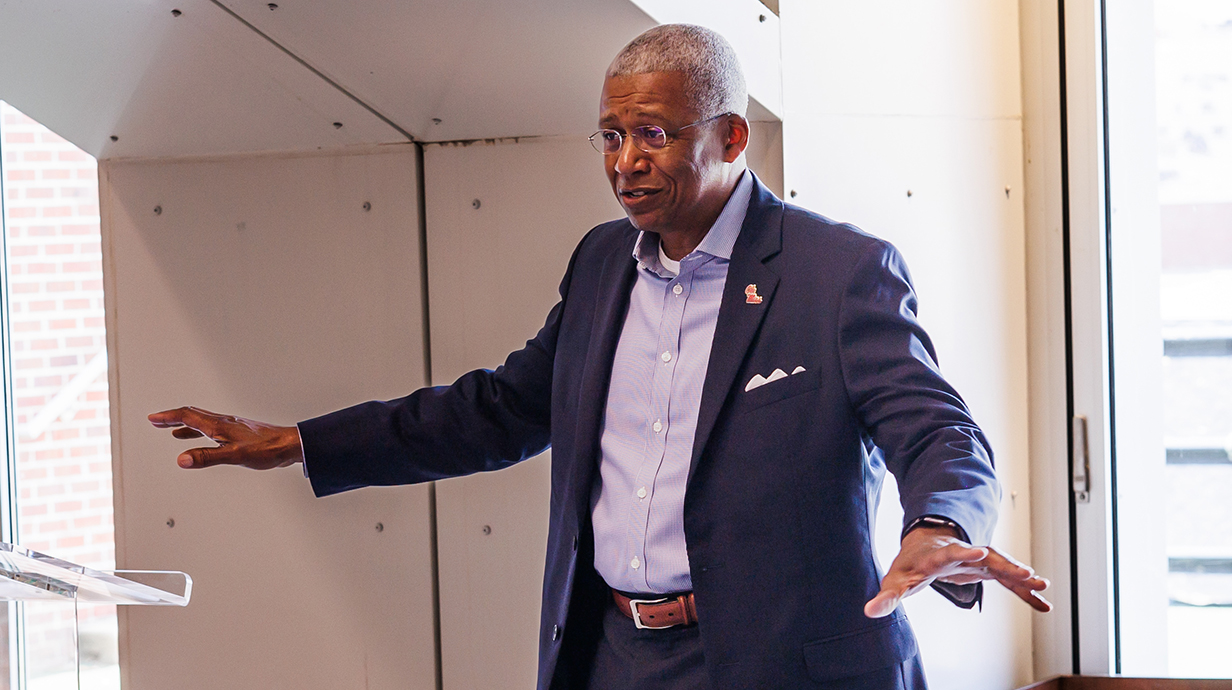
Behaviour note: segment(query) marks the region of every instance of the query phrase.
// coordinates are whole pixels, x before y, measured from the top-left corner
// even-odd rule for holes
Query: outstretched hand
[[[193,407],[182,407],[176,409],[153,413],[148,418],[156,428],[173,428],[172,435],[179,439],[208,438],[218,443],[217,447],[194,448],[183,452],[176,459],[181,468],[200,468],[223,464],[244,466],[253,469],[269,469],[288,466],[303,461],[303,451],[297,427],[284,427],[210,412]]]
[[[1040,593],[1049,586],[1048,580],[1035,575],[1032,569],[991,547],[974,547],[960,540],[954,530],[943,527],[917,527],[904,536],[899,553],[881,583],[881,591],[865,605],[865,615],[871,618],[883,617],[892,613],[901,600],[927,587],[935,580],[956,584],[968,584],[986,580],[995,580],[1040,612],[1050,611],[1052,606]]]

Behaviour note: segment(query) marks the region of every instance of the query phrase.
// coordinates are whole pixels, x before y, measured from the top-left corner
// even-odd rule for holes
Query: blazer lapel
[[[719,415],[730,394],[737,375],[771,305],[780,277],[765,265],[764,261],[781,252],[783,204],[755,177],[756,187],[741,231],[733,250],[718,317],[701,399],[689,474],[690,481]],[[746,288],[754,284],[761,301],[756,304],[749,303]]]
[[[581,462],[574,462],[572,486],[579,501],[579,515],[588,515],[591,485],[600,454],[599,440],[614,358],[636,275],[636,261],[631,254],[637,234],[632,232],[629,242],[621,242],[618,248],[605,259],[599,278],[593,321],[583,368],[581,393],[577,402],[578,407],[577,424],[578,432],[576,445]]]

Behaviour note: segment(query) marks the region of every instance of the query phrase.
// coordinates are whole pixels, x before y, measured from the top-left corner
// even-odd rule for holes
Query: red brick
[[[100,450],[97,446],[88,445],[84,446],[75,446],[70,449],[70,455],[75,458],[96,456]],[[73,421],[88,419],[93,419],[95,416],[95,410],[78,410],[73,417]],[[88,471],[93,473],[97,471],[91,466]]]
[[[44,170],[42,175],[43,179],[69,179],[70,177],[71,171],[66,169],[58,169],[54,170]]]
[[[46,403],[46,396],[32,396],[30,397],[18,397],[16,400],[16,407],[25,407],[36,406],[40,407]]]
[[[31,504],[20,507],[21,517],[25,518],[34,517],[47,514],[47,504]]]
[[[52,432],[52,441],[61,441],[71,439],[75,439],[80,437],[80,430],[76,428],[69,428],[65,429],[57,429]],[[80,474],[80,468],[74,467],[70,474]],[[63,473],[60,471],[64,468],[56,468],[56,475],[60,477]]]
[[[19,472],[19,481],[21,482],[32,481],[42,479],[47,477],[47,469],[44,467],[31,467],[27,468],[22,468]]]
[[[105,426],[100,427],[92,427],[87,429],[87,436],[94,437],[102,437],[109,436],[109,427]]]
[[[54,159],[51,151],[43,150],[36,150],[32,151],[25,151],[22,158],[26,161],[50,161]]]
[[[57,265],[54,263],[41,262],[37,263],[32,262],[27,265],[27,273],[32,274],[49,274],[57,272]]]
[[[82,510],[83,506],[82,502],[78,500],[71,500],[69,501],[59,502],[54,504],[54,509],[57,514],[72,512],[76,512]]]
[[[54,236],[56,233],[56,226],[52,225],[40,225],[36,226],[30,226],[28,230],[28,235],[32,237],[39,237]]]
[[[96,204],[82,204],[77,207],[77,214],[84,216],[99,216],[99,206]]]
[[[31,170],[12,170],[7,173],[7,179],[12,182],[20,181],[33,180],[35,179],[35,171]]]
[[[37,332],[42,329],[42,321],[29,321],[27,322],[12,323],[12,328],[14,332],[19,333]]]
[[[25,197],[29,199],[42,198],[52,198],[54,195],[54,189],[50,188],[30,188],[26,190]]]
[[[37,209],[33,207],[18,207],[16,208],[10,208],[8,214],[10,219],[17,218],[34,218],[37,214]]]
[[[57,549],[68,549],[82,546],[86,543],[84,537],[80,536],[70,536],[57,539],[55,543]]]
[[[103,391],[88,391],[86,394],[87,401],[108,401],[108,394]]]
[[[42,143],[63,144],[67,144],[67,141],[55,133],[49,130],[44,130],[40,138]]]
[[[76,246],[70,243],[61,243],[57,244],[44,244],[43,246],[44,252],[48,255],[57,255],[70,254],[74,253]]]
[[[64,457],[63,449],[59,448],[51,448],[36,451],[35,456],[37,460],[41,461],[59,459]],[[60,488],[62,492],[63,487]]]
[[[74,366],[78,364],[78,355],[64,355],[50,358],[50,365],[54,367],[69,366]]]
[[[10,286],[13,293],[27,294],[40,292],[41,287],[40,283],[35,282],[33,283],[19,283],[11,284]]]
[[[100,489],[102,485],[99,481],[81,481],[79,482],[74,482],[71,488],[74,493],[87,493],[96,491]]]
[[[80,150],[73,150],[71,151],[63,151],[59,152],[58,157],[59,161],[80,162],[93,161],[92,157]]]
[[[91,527],[100,526],[104,524],[102,517],[97,515],[91,516],[84,516],[73,519],[73,529],[80,530]],[[76,508],[75,510],[80,510],[80,508]]]
[[[69,347],[92,347],[95,342],[95,338],[91,336],[71,336],[65,338],[66,346]]]
[[[53,207],[45,207],[42,212],[43,217],[67,217],[73,215],[73,208],[69,206],[57,206]]]
[[[96,170],[92,168],[88,169],[79,169],[77,172],[77,178],[82,179],[91,179],[96,178],[97,174]]]
[[[40,358],[26,358],[14,360],[14,369],[21,370],[39,368],[43,366],[44,359]]]
[[[54,339],[39,339],[31,341],[31,349],[36,350],[43,350],[58,349],[58,340]]]
[[[9,257],[20,257],[37,255],[39,247],[35,246],[13,246],[9,247]]]
[[[77,328],[77,319],[53,319],[49,321],[51,330],[62,330]]]
[[[32,132],[27,133],[19,132],[10,132],[5,135],[5,143],[10,144],[31,143],[35,143],[35,138]]]
[[[102,317],[88,317],[84,319],[84,326],[87,328],[101,328],[105,327],[105,319]]]
[[[65,292],[77,290],[77,285],[76,281],[50,281],[46,283],[47,292]]]
[[[100,260],[92,260],[90,261],[68,262],[63,262],[63,270],[65,273],[78,272],[98,272],[102,269]]]
[[[35,377],[34,381],[34,385],[39,387],[54,386],[58,386],[62,385],[63,378],[60,376],[45,376],[41,377]]]
[[[61,234],[66,235],[85,235],[94,234],[99,232],[99,225],[65,224],[61,226]]]

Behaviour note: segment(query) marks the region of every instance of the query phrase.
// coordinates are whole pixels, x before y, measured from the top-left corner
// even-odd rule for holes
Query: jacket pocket
[[[820,373],[813,371],[806,371],[795,375],[791,375],[762,385],[747,391],[742,389],[737,392],[736,404],[738,411],[748,411],[806,393],[817,389],[821,386]]]
[[[823,682],[865,674],[898,664],[916,655],[918,651],[915,637],[905,617],[899,616],[874,627],[840,635],[807,644],[803,648],[808,673],[814,681]]]

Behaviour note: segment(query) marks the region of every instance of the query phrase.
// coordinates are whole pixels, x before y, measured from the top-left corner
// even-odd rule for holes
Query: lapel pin
[[[744,292],[746,296],[746,304],[761,304],[763,300],[763,297],[757,294],[757,284],[750,284],[745,288]]]

